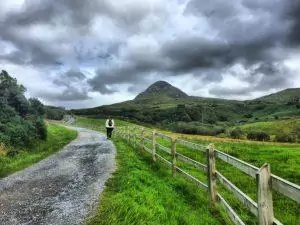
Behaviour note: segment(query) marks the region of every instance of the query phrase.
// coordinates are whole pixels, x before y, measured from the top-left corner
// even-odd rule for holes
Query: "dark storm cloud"
[[[54,45],[58,46],[57,40],[53,40],[53,43],[42,40],[39,39],[38,34],[36,34],[32,37],[26,32],[35,26],[40,25],[47,25],[44,31],[49,32],[49,28],[54,30],[59,26],[63,26],[70,30],[79,30],[88,26],[97,10],[97,5],[92,5],[91,2],[85,2],[76,0],[56,1],[41,1],[34,0],[30,1],[25,1],[21,11],[13,12],[8,13],[0,25],[0,31],[1,29],[0,37],[5,41],[10,42],[24,54],[14,54],[12,58],[8,55],[7,60],[14,62],[21,62],[21,64],[48,65],[59,63],[61,56],[65,53],[62,49],[54,48]]]
[[[78,82],[76,83],[83,82],[87,79],[85,75],[80,71],[72,69],[70,69],[70,70],[54,79],[53,83],[59,86],[68,86],[66,87],[72,86],[72,83]]]
[[[263,91],[271,89],[279,89],[286,88],[291,86],[293,82],[291,71],[287,70],[283,64],[282,63],[274,62],[273,63],[269,62],[263,62],[265,63],[260,63],[260,65],[256,68],[251,71],[250,76],[251,80],[249,83],[255,82],[255,80],[258,80],[260,75],[263,75],[260,80],[258,84],[254,86],[254,89],[259,91]]]
[[[11,62],[19,64],[46,65],[63,64],[63,57],[71,57],[71,54],[79,53],[73,50],[72,41],[73,38],[77,38],[83,35],[88,35],[93,21],[99,17],[103,17],[110,18],[116,26],[125,32],[129,30],[136,30],[137,25],[148,13],[147,8],[131,7],[131,10],[127,10],[118,6],[118,4],[112,4],[109,0],[99,1],[91,1],[73,0],[55,1],[47,0],[43,1],[35,0],[30,0],[25,3],[20,11],[9,12],[0,23],[0,40],[6,41],[11,43],[22,53],[1,55],[1,59],[5,59]],[[68,36],[57,37],[53,40],[48,41],[39,39],[38,34],[31,36],[25,32],[37,26],[45,26],[45,31],[49,32],[52,28],[54,33],[57,28],[69,31]],[[112,52],[103,54],[101,51],[95,57],[101,59],[108,57]],[[64,47],[67,46],[67,48],[60,48],[60,46]],[[78,57],[79,61],[82,58]]]
[[[215,37],[206,38],[200,33],[176,36],[162,45],[158,54],[153,54],[149,51],[147,58],[143,57],[133,58],[128,57],[123,60],[128,62],[116,70],[112,69],[110,72],[100,73],[92,80],[94,89],[103,92],[107,92],[106,85],[122,83],[143,82],[143,74],[155,71],[162,74],[175,76],[190,72],[197,76],[202,77],[204,82],[213,82],[220,81],[222,77],[220,74],[223,68],[230,67],[237,63],[244,65],[245,68],[251,68],[257,65],[263,65],[260,69],[249,71],[253,80],[256,76],[252,73],[256,73],[267,77],[261,80],[261,84],[253,87],[259,89],[263,87],[268,87],[263,82],[269,82],[269,88],[274,87],[285,87],[288,82],[289,77],[274,71],[278,70],[276,62],[284,60],[286,56],[281,54],[282,50],[289,47],[293,40],[297,40],[299,20],[298,7],[299,3],[295,4],[288,4],[287,1],[279,0],[275,4],[273,0],[260,1],[258,0],[237,0],[231,1],[215,0],[207,2],[196,0],[191,0],[188,4],[185,11],[185,16],[190,14],[205,18],[216,33]],[[268,63],[272,64],[272,67],[266,68]]]
[[[88,80],[88,83],[91,87],[93,91],[97,91],[101,93],[102,94],[109,94],[114,93],[119,91],[118,89],[113,87],[114,85],[119,84],[128,84],[132,83],[136,84],[143,83],[143,77],[138,73],[137,72],[136,67],[129,65],[125,68],[124,67],[120,68],[115,68],[109,69],[99,70],[96,72],[96,76],[91,79]]]
[[[62,23],[66,25],[73,26],[86,26],[90,24],[97,15],[104,15],[110,17],[112,17],[118,21],[123,21],[123,23],[128,24],[134,23],[142,19],[144,16],[145,10],[139,10],[137,6],[135,10],[129,12],[123,9],[119,9],[108,0],[94,1],[70,0],[57,1],[47,0],[43,1],[35,0],[26,1],[21,12],[13,12],[6,16],[6,20],[4,21],[7,25],[24,26],[30,25],[38,23],[49,23],[58,24]]]
[[[209,93],[216,96],[230,97],[241,96],[248,96],[251,92],[255,91],[264,92],[268,90],[277,90],[290,87],[292,86],[293,81],[291,72],[284,67],[281,63],[264,62],[251,68],[248,68],[250,72],[245,76],[240,79],[250,85],[247,87],[240,87],[230,86],[226,87],[222,86],[216,86],[210,89]],[[230,73],[237,77],[239,75],[236,73]]]
[[[270,54],[269,50],[275,48],[283,42],[284,38],[285,32],[288,27],[284,20],[280,20],[280,15],[278,11],[274,6],[273,1],[242,1],[238,0],[230,1],[215,0],[203,5],[202,1],[191,0],[186,9],[186,14],[191,13],[195,15],[206,17],[208,22],[217,33],[216,39],[211,39],[207,44],[197,37],[190,41],[190,46],[194,46],[194,49],[200,47],[198,54],[192,54],[186,61],[193,62],[200,57],[207,59],[204,61],[212,62],[216,61],[222,64],[231,64],[241,60],[245,63],[253,64],[259,61],[263,61],[277,56]],[[195,68],[198,64],[201,68],[203,64],[201,60],[199,63],[192,64]],[[179,41],[178,46],[182,46],[186,45],[185,41]],[[176,48],[176,46],[171,46],[171,48]],[[210,66],[211,62],[206,65]],[[201,45],[205,45],[204,49]],[[282,3],[284,1],[277,1]],[[208,59],[205,58],[207,55]]]
[[[60,66],[64,69],[77,65],[93,67],[95,71],[94,78],[88,78],[79,70],[71,70],[63,74],[59,74],[53,81],[60,91],[58,95],[48,94],[49,98],[71,100],[88,98],[89,91],[95,91],[104,94],[111,94],[120,91],[118,85],[128,84],[128,91],[135,92],[158,77],[175,76],[179,77],[186,74],[190,74],[200,80],[202,85],[221,82],[226,78],[226,72],[236,65],[240,65],[247,70],[247,75],[242,75],[237,71],[229,71],[240,80],[249,84],[252,88],[237,90],[226,89],[210,90],[213,95],[245,95],[249,92],[289,86],[290,72],[284,66],[283,61],[289,48],[298,49],[300,44],[300,1],[272,0],[234,0],[230,1],[220,0],[190,0],[183,11],[176,9],[183,7],[176,1],[162,1],[163,3],[147,0],[142,2],[136,1],[117,1],[105,0],[91,1],[73,0],[53,1],[27,0],[19,11],[13,11],[0,15],[0,43],[11,43],[15,48],[11,51],[0,51],[0,61],[6,61],[18,65],[24,64],[38,68],[46,66]],[[154,74],[156,78],[146,77]]]
[[[85,100],[90,98],[88,94],[89,88],[87,84],[87,79],[86,75],[79,70],[73,69],[71,69],[66,72],[62,74],[60,74],[53,80],[53,84],[57,86],[57,91],[56,93],[50,92],[45,91],[45,92],[42,91],[39,93],[41,96],[51,100],[72,101],[81,100]]]
[[[294,46],[296,45],[297,47],[300,43],[300,1],[298,0],[294,0],[296,1],[287,1],[288,7],[287,6],[283,14],[283,19],[287,19],[290,23],[290,29],[288,33],[287,43],[292,45]]]
[[[72,87],[69,88],[64,90],[60,92],[59,91],[55,92],[51,91],[41,91],[36,93],[39,97],[44,98],[51,101],[78,101],[90,99],[90,97],[88,97],[88,93],[84,91],[82,91],[76,88]]]
[[[111,87],[117,84],[133,84],[133,86],[140,86],[144,87],[143,83],[147,83],[149,84],[147,76],[153,72],[158,72],[158,71],[162,73],[166,71],[165,68],[167,63],[165,59],[163,59],[159,52],[153,51],[148,47],[145,52],[145,48],[139,49],[140,48],[135,48],[127,53],[125,60],[114,64],[111,67],[98,69],[95,76],[91,80],[90,78],[88,82],[94,91],[98,91],[103,94],[108,94],[113,93],[118,91],[118,89]],[[135,92],[141,88],[131,88],[127,89],[131,92]]]

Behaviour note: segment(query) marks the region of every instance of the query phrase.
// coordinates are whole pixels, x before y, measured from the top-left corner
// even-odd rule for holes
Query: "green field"
[[[296,145],[273,143],[256,142],[246,141],[233,141],[229,139],[211,138],[193,135],[184,135],[184,137],[204,145],[205,146],[214,141],[216,148],[233,156],[260,167],[265,163],[270,163],[272,173],[297,184],[300,184],[300,146]],[[299,204],[275,192],[273,193],[275,217],[285,224],[292,225],[297,225],[300,220],[300,213]],[[217,169],[238,187],[255,201],[256,201],[256,184],[254,179],[246,175],[228,164],[218,160],[217,163]],[[225,188],[218,184],[218,190],[234,208],[238,213],[246,224],[257,224],[257,219],[246,210],[236,199],[232,194],[225,190]],[[177,146],[177,151],[200,162],[205,163],[206,159],[203,153],[191,150],[181,146]],[[206,176],[197,170],[178,162],[178,165],[202,181],[206,183]],[[94,124],[94,128],[96,128],[97,124],[103,124],[103,121],[88,119],[79,119],[79,124]],[[170,144],[162,140],[157,140],[166,146],[170,146]],[[149,161],[151,157],[150,154],[144,161],[151,165]],[[117,124],[127,125],[129,124],[120,121],[116,121]],[[166,174],[166,183],[174,180],[167,178],[169,175]],[[169,156],[159,151],[159,153],[169,159]],[[139,185],[139,181],[137,179],[133,185]],[[184,184],[191,185],[187,180]],[[173,136],[179,136],[178,134]]]
[[[248,131],[246,132],[253,131],[258,131],[258,130],[266,132],[271,135],[275,135],[284,133],[287,134],[291,134],[294,132],[296,132],[296,129],[299,128],[300,130],[300,119],[290,119],[286,120],[278,120],[262,122],[251,123],[240,126],[240,128],[244,131]]]
[[[47,129],[48,137],[46,141],[34,142],[29,146],[25,148],[20,149],[20,153],[16,156],[12,157],[5,156],[5,150],[2,150],[0,156],[0,177],[4,177],[12,173],[23,169],[39,161],[56,152],[71,141],[77,137],[77,132],[58,125],[52,124],[48,124]]]
[[[217,212],[212,218],[207,197],[205,193],[193,185],[188,183],[183,178],[173,179],[170,170],[162,165],[151,163],[148,156],[141,152],[137,153],[138,150],[130,147],[123,141],[116,137],[114,141],[117,148],[117,165],[118,169],[107,183],[106,188],[101,198],[101,204],[95,216],[88,221],[87,225],[94,225],[98,224],[113,225],[117,224],[128,225],[138,224],[153,225],[161,224],[200,225],[220,225],[226,223],[224,219]]]

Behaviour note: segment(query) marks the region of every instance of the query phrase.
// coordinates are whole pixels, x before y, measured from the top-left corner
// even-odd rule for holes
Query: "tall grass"
[[[33,143],[29,146],[25,148],[20,149],[20,153],[14,157],[10,157],[6,156],[7,155],[2,152],[6,151],[3,146],[1,147],[0,162],[0,177],[4,177],[12,173],[25,168],[39,161],[56,152],[71,141],[75,139],[77,135],[77,132],[58,125],[52,124],[48,124],[47,129],[48,137],[46,141],[41,141]]]

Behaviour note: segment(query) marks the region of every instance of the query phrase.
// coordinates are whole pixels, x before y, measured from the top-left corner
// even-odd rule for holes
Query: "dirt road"
[[[83,224],[85,219],[90,216],[97,207],[99,196],[103,189],[106,181],[115,168],[115,148],[111,141],[106,140],[106,137],[94,131],[80,128],[76,128],[79,133],[78,138],[65,147],[62,151],[22,171],[0,180],[0,225],[33,225],[52,224],[54,225]]]

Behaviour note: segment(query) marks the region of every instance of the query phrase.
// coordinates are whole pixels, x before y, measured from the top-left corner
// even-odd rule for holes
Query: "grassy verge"
[[[155,225],[160,224],[179,224],[181,225],[190,224],[206,225],[223,224],[226,222],[217,214],[213,217],[208,205],[207,195],[203,191],[188,183],[180,177],[173,179],[169,169],[159,164],[153,164],[148,156],[141,152],[137,153],[138,150],[134,150],[121,140],[115,138],[114,142],[118,150],[117,159],[118,169],[107,183],[106,188],[101,198],[101,204],[95,216],[88,221],[88,225],[102,224],[108,225],[119,224],[126,225],[151,224]]]
[[[18,155],[14,157],[9,157],[4,155],[0,156],[0,177],[4,177],[12,173],[23,169],[39,161],[56,152],[71,141],[75,139],[77,135],[77,132],[58,125],[52,124],[48,124],[47,127],[48,136],[47,141],[42,141],[31,144],[29,147],[22,149]]]

